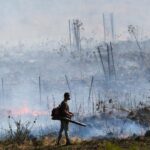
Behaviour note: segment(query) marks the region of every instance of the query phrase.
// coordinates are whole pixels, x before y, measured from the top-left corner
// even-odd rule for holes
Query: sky
[[[126,39],[128,36],[127,28],[129,24],[132,24],[139,27],[140,32],[143,37],[150,36],[150,28],[149,30],[150,22],[150,10],[149,8],[150,4],[150,0],[0,0],[0,41],[20,41],[24,40],[31,41],[45,39],[47,38],[51,40],[63,40],[67,41],[69,37],[68,34],[68,19],[80,19],[83,23],[83,28],[81,32],[83,36],[93,37],[99,40],[103,40],[103,28],[102,15],[103,13],[107,14],[112,12],[114,13],[115,29],[115,34],[118,39]]]

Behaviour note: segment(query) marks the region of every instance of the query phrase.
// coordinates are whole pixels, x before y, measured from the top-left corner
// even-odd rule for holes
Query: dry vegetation
[[[83,150],[149,150],[150,148],[150,138],[148,137],[141,137],[119,140],[114,139],[104,140],[99,139],[89,140],[82,140],[79,138],[74,137],[72,140],[73,145],[67,146],[65,146],[65,139],[63,138],[60,146],[55,146],[55,142],[56,138],[54,137],[49,137],[47,136],[40,139],[37,139],[25,141],[24,142],[23,144],[11,143],[9,142],[11,141],[6,141],[0,142],[0,150],[35,150],[33,149],[42,150]]]
[[[5,138],[1,141],[0,142],[0,150],[35,150],[33,149],[42,150],[92,150],[150,150],[150,131],[147,131],[147,135],[146,133],[145,136],[139,136],[139,137],[135,135],[133,137],[124,139],[102,139],[94,138],[90,140],[87,140],[81,139],[77,137],[72,137],[71,142],[72,140],[72,145],[68,146],[65,145],[65,137],[62,138],[60,146],[56,146],[56,136],[55,134],[51,134],[43,136],[39,138],[32,136],[31,131],[32,128],[36,122],[36,120],[35,119],[32,123],[28,121],[24,123],[20,120],[16,121],[13,117],[9,116],[9,130],[8,130]],[[141,116],[144,112],[144,116],[148,115],[149,117],[149,110],[144,111],[145,109],[139,109],[140,110],[140,115],[139,115],[137,115],[139,120],[139,116]],[[16,126],[15,130],[11,129],[13,124]],[[134,113],[134,114],[138,114],[139,113],[139,111],[137,111],[138,113]],[[141,114],[141,110],[142,110],[142,113]],[[137,118],[137,117],[133,117],[136,118]]]

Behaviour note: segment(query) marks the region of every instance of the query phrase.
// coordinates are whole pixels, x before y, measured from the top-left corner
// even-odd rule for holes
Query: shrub
[[[8,121],[9,127],[9,128],[6,135],[6,140],[10,141],[10,142],[14,143],[14,142],[18,144],[23,144],[25,140],[29,140],[31,136],[31,130],[33,126],[36,122],[36,118],[33,122],[28,121],[23,123],[21,122],[23,121],[19,120],[16,121],[13,117],[9,116],[8,115],[9,123]],[[15,126],[15,128],[14,130],[11,123],[11,119],[12,120]]]

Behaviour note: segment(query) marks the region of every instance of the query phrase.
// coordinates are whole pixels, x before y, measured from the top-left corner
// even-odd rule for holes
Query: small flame
[[[11,110],[11,114],[14,116],[25,115],[37,116],[41,115],[39,116],[44,115],[48,115],[48,112],[44,110],[32,110],[27,106],[25,105],[21,108]]]

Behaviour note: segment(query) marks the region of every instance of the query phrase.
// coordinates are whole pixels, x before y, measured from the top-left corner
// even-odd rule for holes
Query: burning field
[[[55,42],[46,38],[37,42],[32,42],[4,43],[0,43],[0,118],[1,122],[0,127],[0,149],[13,150],[22,149],[27,150],[34,149],[45,150],[49,149],[56,150],[62,149],[101,150],[150,150],[150,56],[150,39],[139,40],[139,28],[131,24],[126,25],[126,31],[129,37],[123,41],[119,40],[120,35],[115,35],[114,24],[114,13],[106,14],[102,13],[103,26],[104,30],[104,41],[100,41],[95,38],[95,32],[93,37],[87,36],[83,33],[87,31],[82,21],[78,19],[68,20],[69,42],[63,41]],[[55,118],[51,116],[52,112],[57,111],[62,101],[65,100],[65,92],[70,93],[67,106],[65,105],[69,122],[69,127],[65,124],[65,134],[67,135],[69,130],[72,145],[65,146],[66,143],[64,135],[59,146],[55,146],[60,126],[60,121],[67,117],[58,116]],[[38,17],[36,22],[34,22],[34,25],[38,24]],[[26,22],[23,18],[20,22]],[[69,112],[69,108],[72,113]]]
[[[2,123],[1,124],[1,145],[2,149],[59,149],[67,148],[63,145],[66,141],[62,139],[62,146],[55,146],[56,140],[58,134],[60,123],[51,119],[51,112],[53,108],[58,106],[63,99],[63,93],[68,90],[71,94],[71,101],[69,102],[70,110],[75,113],[73,120],[79,121],[87,125],[85,127],[81,127],[74,124],[70,123],[70,134],[74,145],[66,147],[69,149],[110,149],[114,147],[115,150],[120,149],[130,149],[145,148],[149,149],[149,136],[145,136],[149,131],[150,122],[149,83],[149,75],[148,66],[145,67],[143,73],[140,72],[140,64],[138,61],[138,55],[133,62],[132,56],[133,54],[129,47],[135,48],[136,52],[136,44],[133,42],[126,42],[122,43],[118,43],[108,46],[104,44],[101,48],[101,56],[100,53],[100,48],[96,49],[93,42],[94,47],[82,48],[82,59],[75,48],[71,50],[67,47],[54,50],[43,51],[43,46],[40,50],[34,51],[30,51],[30,55],[23,50],[21,56],[16,53],[11,54],[1,57],[3,62],[7,61],[6,65],[3,63],[4,72],[0,74],[6,77],[2,79],[1,102],[0,115]],[[108,61],[106,50],[112,52],[114,61],[108,68]],[[7,57],[13,59],[14,61],[10,63]],[[149,52],[143,56],[147,59]],[[10,71],[13,65],[15,65],[15,69]],[[101,64],[101,58],[103,55],[103,64]],[[123,50],[128,46],[128,51]],[[19,64],[24,62],[24,67]],[[124,59],[126,59],[126,66],[124,63]],[[91,49],[95,49],[92,53]],[[112,58],[109,61],[112,61]]]

